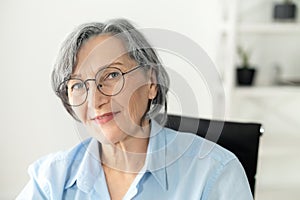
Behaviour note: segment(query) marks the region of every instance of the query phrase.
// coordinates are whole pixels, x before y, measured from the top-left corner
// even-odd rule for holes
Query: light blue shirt
[[[167,128],[163,128],[152,120],[150,138],[144,167],[136,177],[123,199],[146,200],[150,199],[193,200],[248,200],[253,199],[244,170],[240,163],[234,154],[215,144],[193,134],[178,132]],[[31,178],[17,199],[67,199],[74,200],[97,199],[106,200],[110,199],[104,172],[102,168],[99,153],[99,144],[97,140],[91,138],[84,141],[70,150],[49,155],[37,161],[30,166],[28,170]]]

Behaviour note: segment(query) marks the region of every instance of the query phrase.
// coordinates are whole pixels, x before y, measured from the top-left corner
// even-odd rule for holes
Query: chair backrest
[[[211,131],[215,129],[211,126],[220,127],[221,133],[216,142],[221,146],[227,149],[235,154],[243,166],[246,173],[253,196],[254,196],[255,183],[256,177],[255,179],[257,165],[259,142],[260,137],[262,134],[261,128],[261,124],[257,123],[248,123],[234,122],[213,120],[203,119],[198,118],[186,117],[174,115],[168,115],[167,122],[165,126],[175,130],[194,133],[198,135],[207,139],[212,140],[206,135],[208,131],[208,126]]]

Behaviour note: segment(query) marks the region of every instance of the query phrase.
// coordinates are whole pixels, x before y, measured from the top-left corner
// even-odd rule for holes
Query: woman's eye
[[[112,72],[108,74],[106,78],[107,79],[113,79],[118,78],[121,74],[118,72]]]
[[[76,83],[74,84],[73,84],[71,88],[73,92],[73,90],[80,90],[83,88],[84,88],[84,84],[82,83]]]

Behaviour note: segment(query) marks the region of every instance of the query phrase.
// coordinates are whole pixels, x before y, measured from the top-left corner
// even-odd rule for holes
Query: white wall
[[[12,199],[18,194],[28,180],[27,171],[28,165],[41,156],[48,153],[66,149],[79,142],[80,138],[76,134],[72,120],[66,113],[51,89],[50,82],[50,74],[53,62],[57,54],[60,44],[65,37],[75,26],[84,22],[95,21],[102,21],[114,17],[125,17],[134,21],[140,27],[160,28],[169,29],[185,35],[195,41],[205,49],[214,58],[217,50],[218,34],[217,30],[220,20],[219,0],[207,1],[201,1],[197,0],[185,1],[180,0],[164,1],[157,0],[147,1],[134,0],[120,1],[113,0],[109,1],[78,1],[70,0],[66,1],[56,0],[47,1],[31,0],[24,1],[8,0],[1,0],[0,5],[0,17],[1,35],[0,39],[1,95],[0,101],[1,119],[0,131],[1,135],[0,148],[1,167],[0,174],[0,199]],[[198,98],[204,99],[203,104],[199,109],[203,115],[210,115],[211,107],[208,92],[203,91]],[[167,63],[177,64],[176,59],[171,58]],[[199,86],[195,85],[193,89],[199,91]],[[201,87],[205,89],[205,83],[200,83]],[[176,112],[176,106],[172,106],[173,111]]]

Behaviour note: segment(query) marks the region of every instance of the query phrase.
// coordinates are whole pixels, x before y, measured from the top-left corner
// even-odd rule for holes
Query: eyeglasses
[[[139,65],[126,72],[122,72],[119,68],[113,67],[106,67],[99,70],[96,74],[94,79],[88,79],[84,81],[78,78],[70,78],[62,82],[57,89],[57,93],[61,98],[63,102],[70,106],[79,106],[83,104],[86,100],[88,96],[88,92],[89,88],[87,86],[87,81],[94,81],[98,90],[103,94],[107,96],[114,96],[120,93],[124,86],[125,80],[124,76],[134,71],[143,66],[144,65]]]

